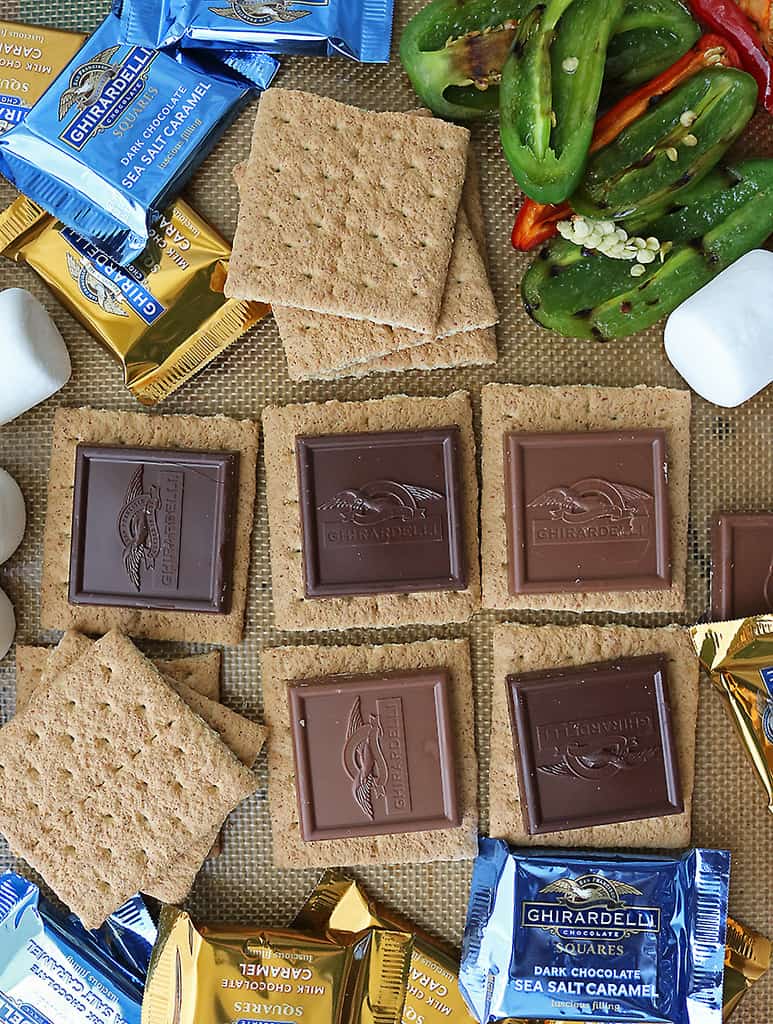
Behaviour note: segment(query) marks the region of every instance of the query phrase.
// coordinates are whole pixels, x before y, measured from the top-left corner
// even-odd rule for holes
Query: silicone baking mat
[[[258,418],[265,404],[330,399],[360,399],[394,393],[443,395],[459,387],[470,389],[478,411],[480,386],[489,381],[685,386],[664,357],[661,328],[615,343],[567,341],[536,328],[521,308],[517,287],[527,260],[513,252],[509,240],[517,193],[500,151],[496,123],[474,127],[473,137],[480,164],[492,282],[501,313],[498,366],[486,369],[374,376],[355,382],[292,384],[288,379],[277,333],[270,317],[159,409],[165,413],[224,414]],[[70,348],[74,370],[71,382],[52,400],[0,429],[0,464],[17,477],[27,499],[28,527],[22,548],[0,572],[0,583],[16,604],[19,643],[54,642],[58,637],[40,633],[38,595],[52,416],[56,404],[131,409],[138,407],[122,386],[118,367],[54,300],[30,270],[0,263],[0,287],[24,286],[39,296],[54,317]],[[697,844],[730,848],[733,854],[731,910],[741,920],[773,937],[773,822],[720,701],[704,679],[701,696],[693,838]],[[710,513],[716,510],[761,510],[773,506],[773,396],[772,388],[736,410],[721,410],[694,397],[688,610],[681,621],[691,623],[706,615],[708,597]],[[229,820],[224,855],[202,868],[189,907],[202,917],[279,924],[289,921],[318,875],[316,871],[279,872],[272,867],[268,803],[264,788]],[[355,869],[372,893],[450,941],[460,942],[470,875],[467,863]],[[258,718],[262,716],[259,646],[303,641],[273,629],[264,477],[261,470],[250,576],[247,637],[242,645],[224,652],[224,699],[237,710]],[[374,109],[410,110],[417,102],[395,56],[390,66],[360,65],[340,59],[284,58],[277,82]],[[323,643],[420,639],[434,635],[471,636],[474,661],[482,827],[486,830],[492,614],[483,612],[467,627],[358,632],[305,637]],[[193,180],[186,197],[228,237],[233,236],[238,192],[231,178],[232,165],[246,156],[255,107],[245,111]],[[95,28],[108,9],[105,2],[54,0],[0,2],[0,17],[87,31]],[[770,974],[735,1013],[736,1024],[769,1024],[773,979]],[[773,156],[773,123],[760,114],[744,138],[744,150]],[[4,721],[14,707],[13,652],[0,665],[0,699]],[[394,41],[422,0],[397,2]],[[573,622],[569,614],[520,615],[522,622]],[[628,616],[615,620],[637,625],[663,624],[669,616]],[[13,199],[13,190],[3,183],[0,194],[3,205]],[[611,616],[589,614],[587,621],[603,623]],[[1,848],[0,864],[12,863],[6,847]],[[258,767],[265,781],[265,754]]]

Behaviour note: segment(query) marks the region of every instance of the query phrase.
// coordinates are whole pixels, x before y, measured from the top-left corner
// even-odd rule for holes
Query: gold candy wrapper
[[[702,664],[709,674],[712,683],[723,696],[747,752],[766,793],[769,811],[773,812],[773,615],[765,614],[738,620],[698,625],[691,628],[692,641]]]
[[[772,946],[769,940],[754,930],[728,917],[727,925],[723,998],[723,1021],[727,1021],[752,984],[758,980],[770,967]]]
[[[80,48],[86,38],[84,34],[8,21],[0,20],[0,133],[23,121],[29,110]]]
[[[380,930],[361,937],[355,944],[287,929],[265,929],[224,925],[196,926],[186,912],[167,906],[161,912],[159,931],[148,972],[142,1009],[142,1024],[226,1024],[270,1021],[295,1024],[399,1024],[406,992],[413,937],[403,932]]]
[[[143,405],[153,405],[165,399],[265,316],[269,308],[265,304],[225,298],[223,291],[231,248],[185,201],[178,200],[153,230],[150,244],[140,258],[128,268],[120,267],[101,251],[58,222],[26,197],[21,197],[0,214],[0,251],[7,257],[27,264],[39,274],[57,298],[123,366],[125,385]]]

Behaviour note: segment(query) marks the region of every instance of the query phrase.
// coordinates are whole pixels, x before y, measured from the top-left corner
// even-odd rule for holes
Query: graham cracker
[[[264,649],[261,656],[264,703],[270,734],[268,758],[269,774],[268,788],[271,814],[274,864],[287,869],[336,865],[416,863],[473,858],[477,852],[477,770],[469,641],[434,639],[422,642],[376,646],[354,646],[332,647],[307,646]],[[287,698],[287,684],[294,680],[325,675],[439,668],[447,668],[451,679],[450,700],[456,756],[458,796],[462,810],[462,825],[452,829],[304,842],[300,833],[295,778],[295,767]]]
[[[493,650],[493,685],[491,718],[489,783],[490,835],[520,845],[594,847],[683,847],[689,845],[694,781],[696,725],[699,693],[699,670],[687,629],[675,625],[650,629],[614,625],[542,626],[501,624],[494,627]],[[531,835],[525,831],[521,814],[521,803],[505,681],[507,675],[554,667],[577,666],[623,657],[663,653],[668,659],[668,688],[673,729],[685,810],[680,814]]]
[[[351,403],[335,401],[266,408],[263,413],[274,609],[276,628],[287,630],[339,629],[425,623],[466,622],[480,606],[480,585],[478,555],[477,506],[478,495],[472,413],[468,392],[458,391],[444,398],[396,396]],[[302,534],[295,446],[296,436],[389,431],[409,431],[458,425],[460,432],[459,462],[461,487],[461,514],[469,581],[466,590],[312,598],[305,597],[302,546]]]
[[[201,833],[220,825],[228,813],[257,788],[258,780],[164,681],[157,669],[122,635],[110,632],[63,673],[33,694],[26,709],[0,730],[0,828],[14,850],[24,857],[88,928],[95,928],[147,879],[159,875]]]
[[[238,644],[243,637],[249,557],[255,497],[259,427],[257,422],[223,417],[164,416],[83,408],[72,409],[58,408],[55,413],[48,490],[48,504],[44,540],[40,619],[42,628],[73,630],[100,635],[114,629],[139,637],[209,643]],[[231,612],[218,614],[70,604],[68,600],[69,567],[76,449],[78,443],[236,451],[240,452],[236,509]]]
[[[602,610],[617,612],[673,612],[685,609],[690,457],[690,391],[654,387],[615,388],[580,385],[554,387],[541,385],[489,384],[482,389],[482,498],[481,533],[484,607],[504,609],[552,609],[579,612]],[[671,543],[672,581],[670,588],[659,590],[618,591],[514,595],[509,593],[504,454],[504,434],[510,431],[539,432],[559,432],[650,429],[658,427],[666,431]]]
[[[259,298],[266,302],[405,327],[420,333],[433,334],[439,319],[465,171],[469,131],[438,119],[366,111],[309,93],[272,88],[261,96],[241,198],[240,209],[225,292],[228,297]]]

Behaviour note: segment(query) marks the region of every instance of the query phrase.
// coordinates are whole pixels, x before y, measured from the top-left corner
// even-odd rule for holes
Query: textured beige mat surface
[[[569,342],[541,331],[522,313],[516,288],[527,259],[514,253],[508,242],[517,196],[499,148],[495,124],[473,129],[473,142],[479,157],[493,287],[502,316],[498,331],[501,361],[493,368],[398,375],[320,384],[291,384],[273,320],[262,323],[198,379],[160,407],[163,412],[259,417],[265,404],[337,398],[360,399],[395,393],[446,394],[460,387],[472,389],[477,417],[480,385],[488,381],[684,386],[663,355],[660,329],[618,343]],[[51,424],[55,404],[137,408],[122,386],[118,367],[51,297],[30,271],[2,262],[0,287],[26,286],[44,301],[66,338],[75,367],[72,382],[50,402],[0,429],[0,463],[16,476],[28,501],[29,527],[22,547],[0,571],[0,583],[16,604],[21,644],[55,640],[39,630],[39,582]],[[700,707],[693,838],[698,843],[727,847],[733,851],[732,913],[773,937],[773,823],[720,702],[704,680]],[[714,510],[758,510],[773,507],[773,387],[738,410],[721,410],[694,399],[687,623],[704,617],[708,605],[709,517]],[[296,912],[317,871],[279,872],[271,868],[269,812],[265,797],[265,754],[258,761],[264,787],[229,820],[224,854],[201,871],[189,905],[204,917],[284,923]],[[260,645],[297,642],[273,629],[264,478],[261,461],[248,605],[246,643],[224,652],[224,698],[238,712],[261,717]],[[461,865],[360,869],[357,873],[376,895],[447,938],[458,942],[464,918],[469,869]],[[277,81],[284,86],[309,90],[376,109],[411,110],[417,103],[398,64],[361,66],[341,60],[286,58]],[[255,106],[243,114],[193,181],[186,197],[229,237],[233,233],[238,199],[231,167],[247,156]],[[488,735],[490,716],[492,614],[483,614],[470,627],[474,664],[483,823],[487,822]],[[0,0],[0,16],[87,30],[96,26],[109,5],[88,0],[23,0],[21,5]],[[773,1017],[773,977],[755,987],[733,1018],[739,1024],[767,1024]],[[422,629],[347,634],[338,641],[424,639],[433,635],[464,636],[467,628]],[[773,156],[773,124],[762,114],[747,133],[745,150]],[[14,706],[13,651],[0,665],[0,707],[5,720]],[[621,621],[634,625],[665,624],[670,616],[611,616],[587,615],[590,622]],[[398,0],[394,39],[420,0]],[[571,622],[570,615],[543,613],[518,616],[528,622]],[[2,204],[14,198],[12,188],[1,186]],[[183,648],[156,645],[167,657]],[[12,863],[5,847],[1,847],[0,864]],[[306,634],[298,642],[316,642]]]

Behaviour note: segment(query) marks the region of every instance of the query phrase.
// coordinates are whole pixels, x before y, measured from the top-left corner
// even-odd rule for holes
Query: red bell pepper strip
[[[740,56],[741,67],[755,78],[758,84],[760,101],[768,112],[773,114],[773,60],[767,53],[753,23],[743,11],[731,0],[688,0],[688,4],[695,16],[730,40],[736,47]]]
[[[613,141],[626,127],[638,119],[648,108],[655,98],[667,94],[683,81],[707,67],[716,66],[741,67],[741,58],[733,46],[722,36],[715,34],[705,34],[694,47],[671,67],[618,102],[596,122],[590,153],[594,152]],[[569,202],[558,205],[540,204],[526,197],[517,215],[512,234],[512,246],[521,251],[531,250],[556,234],[558,221],[569,218],[572,211]]]

